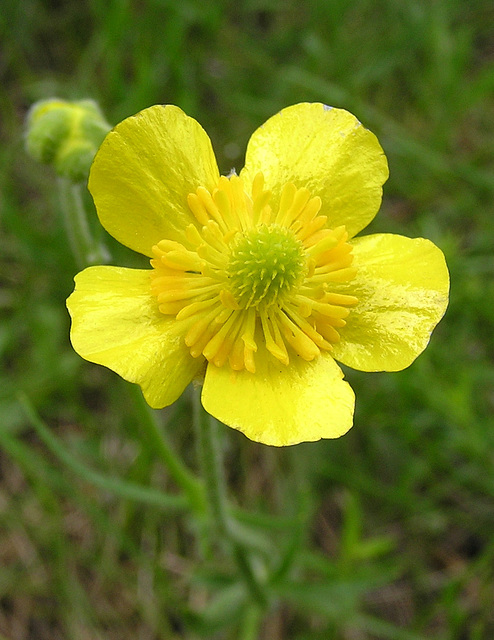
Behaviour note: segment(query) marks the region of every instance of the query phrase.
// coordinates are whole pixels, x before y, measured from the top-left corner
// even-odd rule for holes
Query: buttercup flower
[[[384,234],[355,237],[374,217],[380,206],[383,185],[389,174],[386,159],[376,137],[346,111],[317,104],[297,104],[276,114],[254,133],[247,147],[245,166],[239,175],[220,176],[209,138],[199,124],[175,106],[153,106],[123,121],[106,137],[92,165],[89,186],[102,226],[121,243],[151,258],[151,269],[140,270],[108,266],[90,267],[76,276],[76,289],[67,302],[72,319],[71,340],[76,351],[87,360],[109,367],[127,380],[139,384],[149,405],[158,409],[174,402],[193,378],[203,378],[202,403],[210,414],[256,441],[278,446],[341,436],[353,425],[354,394],[336,361],[362,371],[398,371],[408,366],[425,349],[432,331],[447,307],[449,279],[443,254],[431,241]]]

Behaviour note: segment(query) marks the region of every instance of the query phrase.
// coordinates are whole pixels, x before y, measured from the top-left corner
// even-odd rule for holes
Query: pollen
[[[331,351],[352,308],[358,301],[356,297],[340,292],[339,285],[352,281],[356,275],[351,247],[345,227],[328,228],[326,217],[319,214],[322,204],[319,197],[311,197],[308,190],[289,183],[283,188],[279,204],[274,210],[271,206],[271,192],[264,188],[264,177],[260,172],[254,179],[250,193],[245,192],[243,180],[239,176],[221,177],[216,188],[211,192],[201,186],[186,199],[194,221],[186,230],[186,243],[163,240],[153,247],[151,290],[160,312],[174,320],[192,356],[201,357],[219,367],[225,366],[256,373],[256,357],[268,357],[288,366],[292,357],[298,356],[310,362],[323,351]]]

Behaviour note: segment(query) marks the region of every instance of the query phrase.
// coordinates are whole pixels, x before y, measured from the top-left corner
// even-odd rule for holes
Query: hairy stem
[[[200,394],[197,389],[194,395],[194,419],[196,424],[199,442],[199,452],[206,491],[206,495],[211,519],[218,536],[226,541],[229,545],[238,570],[253,601],[263,609],[267,607],[267,597],[264,586],[255,572],[252,560],[252,552],[245,544],[243,540],[239,540],[235,534],[236,528],[231,515],[227,499],[225,478],[222,466],[221,449],[218,438],[218,422],[204,410],[200,401]]]

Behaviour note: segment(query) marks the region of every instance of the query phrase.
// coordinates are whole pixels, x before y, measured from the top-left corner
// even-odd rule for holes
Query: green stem
[[[262,610],[255,604],[248,607],[242,620],[242,625],[239,634],[239,640],[257,640],[259,637],[259,629],[262,622]]]
[[[199,443],[199,451],[203,475],[206,487],[206,494],[211,518],[219,536],[229,543],[239,572],[254,602],[264,610],[267,605],[267,595],[253,568],[250,550],[246,548],[244,542],[235,535],[236,527],[231,517],[227,499],[225,478],[222,466],[221,449],[218,440],[218,422],[203,409],[200,399],[200,392],[196,390],[194,394],[194,421],[196,425]]]
[[[182,488],[187,497],[190,506],[196,514],[203,515],[205,511],[205,501],[203,488],[201,483],[191,471],[186,467],[175,453],[168,442],[161,424],[157,421],[155,412],[148,406],[139,388],[134,385],[130,385],[130,390],[134,397],[135,405],[141,427],[145,436],[153,449],[161,459],[170,475],[178,486]]]
[[[104,248],[96,243],[93,239],[88,221],[86,209],[84,205],[82,193],[82,185],[79,183],[74,183],[65,178],[58,178],[58,187],[61,207],[66,227],[66,231],[73,254],[80,268],[86,267],[87,265],[104,263],[108,261],[108,255]]]
[[[30,423],[49,450],[66,466],[86,481],[104,490],[108,491],[125,499],[154,506],[163,509],[173,511],[184,511],[188,504],[182,496],[168,495],[158,490],[114,477],[108,476],[95,471],[83,463],[67,450],[41,419],[26,396],[19,394],[19,400]]]
[[[226,487],[225,479],[221,463],[221,454],[218,439],[218,424],[210,415],[205,412],[200,401],[200,392],[194,389],[194,420],[197,427],[196,431],[198,438],[200,462],[205,485],[209,511],[214,526],[221,537],[229,538],[231,532],[230,519],[227,506]]]
[[[247,549],[240,543],[234,540],[232,542],[234,554],[238,569],[251,596],[253,601],[263,609],[267,608],[268,600],[267,595],[263,586],[254,572],[251,560],[251,555]]]
[[[269,581],[270,586],[282,583],[290,572],[304,544],[304,539],[307,534],[308,524],[312,507],[311,493],[307,479],[309,475],[306,465],[307,460],[303,451],[297,451],[293,448],[286,453],[291,461],[292,478],[293,485],[288,484],[289,498],[295,505],[296,511],[291,517],[292,523],[290,527],[290,539],[280,555],[276,566],[272,572]]]

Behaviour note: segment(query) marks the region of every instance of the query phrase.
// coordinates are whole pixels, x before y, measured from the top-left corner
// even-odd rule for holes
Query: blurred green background
[[[494,338],[494,172],[494,6],[491,0],[284,0],[156,0],[0,1],[0,317],[0,637],[4,640],[171,640],[182,638],[289,640],[488,640],[494,637]],[[209,556],[196,545],[195,524],[188,515],[132,500],[112,490],[110,478],[175,492],[174,486],[150,443],[141,438],[129,387],[109,371],[83,361],[70,349],[65,301],[78,268],[66,241],[54,173],[25,155],[22,124],[33,101],[53,96],[70,99],[95,98],[112,124],[154,103],[175,103],[201,122],[212,138],[222,173],[241,168],[247,139],[257,126],[283,107],[301,101],[319,101],[350,110],[378,136],[391,164],[381,212],[369,230],[429,237],[445,251],[452,278],[451,303],[426,352],[407,370],[397,374],[345,372],[357,395],[356,425],[344,438],[278,450],[259,445],[226,428],[222,430],[229,495],[242,520],[278,547],[272,563],[288,563],[268,610],[258,617],[246,606],[230,558],[221,545]],[[156,415],[191,468],[197,469],[190,430],[190,398],[187,393],[175,407]],[[143,265],[143,261],[104,234],[93,217],[93,229],[109,247],[114,264]],[[19,391],[27,397],[49,429],[44,431],[19,400]]]

